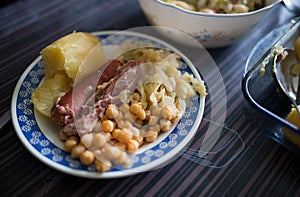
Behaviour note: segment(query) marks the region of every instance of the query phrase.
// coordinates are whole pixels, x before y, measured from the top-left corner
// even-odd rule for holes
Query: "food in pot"
[[[266,66],[271,62],[273,62],[275,57],[277,58],[277,61],[279,61],[283,60],[286,56],[287,54],[283,47],[278,45],[276,45],[272,47],[271,51],[264,59],[260,65],[260,77],[263,77],[264,73],[265,75]]]
[[[176,5],[177,6],[190,11],[194,11],[213,14],[214,13],[223,13],[227,14],[240,13],[245,13],[260,9],[266,6],[266,0],[162,0],[165,2]]]

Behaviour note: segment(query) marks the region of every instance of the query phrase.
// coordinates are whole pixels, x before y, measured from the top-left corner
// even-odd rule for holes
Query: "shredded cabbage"
[[[179,69],[181,65],[178,55],[169,51],[150,48],[142,48],[131,51],[122,57],[123,60],[141,60],[146,63],[139,66],[143,66],[144,73],[139,82],[137,89],[141,96],[142,105],[144,109],[153,107],[155,108],[159,107],[161,108],[167,106],[171,107],[176,113],[178,117],[182,116],[186,107],[186,101],[192,97],[196,96],[197,92],[203,98],[206,94],[206,89],[203,81],[199,81],[192,75],[186,72],[182,73]]]

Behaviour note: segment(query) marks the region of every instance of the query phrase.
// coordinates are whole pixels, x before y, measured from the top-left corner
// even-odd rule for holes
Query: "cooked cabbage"
[[[136,60],[140,60],[146,62],[139,66],[143,66],[144,73],[139,82],[137,89],[141,95],[142,104],[144,109],[154,107],[160,107],[171,106],[178,116],[179,117],[183,115],[186,105],[186,101],[192,97],[196,96],[197,92],[203,98],[206,94],[206,89],[203,82],[198,80],[192,75],[186,72],[182,73],[179,69],[181,65],[178,55],[169,51],[165,50],[150,48],[141,48],[129,52],[122,56],[122,60],[128,61],[133,59]]]

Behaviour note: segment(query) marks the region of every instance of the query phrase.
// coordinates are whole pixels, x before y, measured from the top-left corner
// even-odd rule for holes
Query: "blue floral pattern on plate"
[[[63,172],[77,176],[92,178],[109,178],[126,176],[137,173],[150,170],[163,164],[175,156],[189,143],[196,132],[202,118],[204,106],[204,101],[198,95],[192,99],[190,103],[187,107],[185,113],[172,132],[164,139],[147,150],[138,154],[131,155],[132,164],[128,169],[122,166],[118,166],[107,172],[101,174],[96,172],[95,166],[85,166],[78,160],[73,158],[66,152],[51,142],[37,123],[36,117],[33,105],[31,101],[31,95],[34,89],[38,87],[44,76],[43,71],[42,57],[38,57],[27,69],[23,74],[18,83],[15,89],[14,96],[12,102],[12,112],[13,122],[17,133],[26,148],[36,157],[52,167]],[[152,45],[158,48],[171,48],[168,44],[143,34],[131,33],[117,34],[113,31],[93,33],[100,38],[102,46],[120,45],[123,41],[130,40],[133,42],[141,42]],[[196,70],[192,65],[188,65],[182,60],[184,65],[183,70],[194,75],[200,79],[200,77]]]

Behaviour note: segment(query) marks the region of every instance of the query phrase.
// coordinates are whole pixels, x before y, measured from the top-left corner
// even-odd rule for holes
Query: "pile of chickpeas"
[[[60,139],[64,141],[64,149],[71,154],[72,157],[80,160],[82,164],[89,166],[94,164],[97,171],[102,172],[110,170],[113,165],[122,165],[126,166],[130,165],[129,154],[135,153],[144,143],[150,143],[155,141],[161,132],[165,132],[169,131],[172,125],[178,118],[177,112],[174,110],[174,106],[154,107],[145,106],[145,104],[141,102],[141,94],[138,92],[134,92],[130,97],[128,103],[123,103],[118,105],[114,104],[109,104],[99,118],[99,122],[92,132],[80,136],[72,136],[68,137],[60,133]]]

